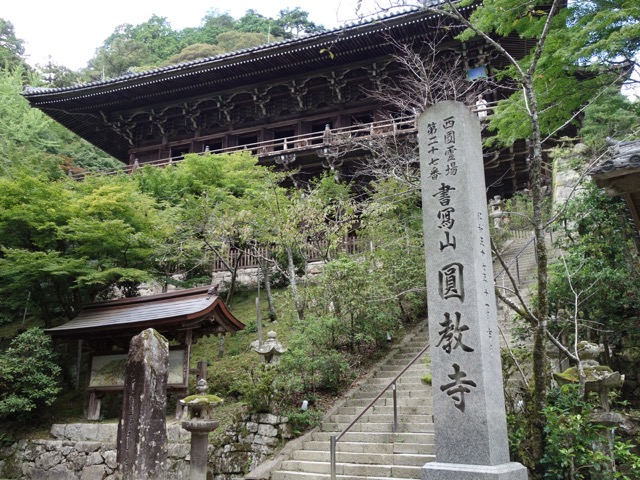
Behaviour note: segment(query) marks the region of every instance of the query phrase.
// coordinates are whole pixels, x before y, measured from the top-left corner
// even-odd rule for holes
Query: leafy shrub
[[[281,360],[281,370],[287,377],[291,388],[300,392],[315,394],[318,390],[333,394],[337,394],[349,378],[351,370],[348,362],[342,353],[331,349],[333,345],[332,334],[335,321],[332,317],[308,318],[308,327],[303,333],[293,336],[290,340],[290,345],[288,350]]]
[[[15,320],[13,316],[8,313],[6,313],[0,312],[0,325],[8,324],[14,321]]]
[[[21,419],[35,416],[41,408],[52,404],[61,390],[60,385],[60,379],[61,369],[55,361],[55,353],[51,344],[51,339],[40,328],[31,328],[13,339],[8,349],[0,354],[0,418],[14,418]]]
[[[624,471],[637,472],[640,467],[640,458],[631,451],[635,447],[628,442],[616,439],[610,454],[607,439],[602,428],[589,420],[589,414],[593,411],[593,407],[579,396],[577,385],[566,385],[549,393],[549,405],[542,411],[546,418],[545,434],[546,434],[544,455],[541,461],[545,466],[545,478],[561,480],[568,478],[575,480],[590,480],[597,478],[632,480],[636,476],[628,476]],[[615,463],[615,471],[610,470]]]
[[[283,414],[289,418],[289,421],[293,430],[294,434],[298,435],[310,428],[313,428],[320,425],[323,415],[321,411],[309,409],[304,411],[300,410],[295,410],[283,412]]]
[[[279,392],[276,386],[278,371],[275,366],[266,364],[261,364],[249,372],[249,376],[236,384],[236,388],[243,400],[252,412],[259,413],[271,413],[274,407],[274,403],[279,400]]]

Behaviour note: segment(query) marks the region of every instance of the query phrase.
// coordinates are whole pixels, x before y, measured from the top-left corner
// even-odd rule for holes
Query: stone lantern
[[[625,377],[618,372],[612,370],[609,366],[600,365],[597,358],[603,350],[603,346],[590,343],[586,341],[581,341],[578,345],[579,349],[578,352],[582,361],[584,373],[586,377],[585,390],[588,392],[595,392],[598,394],[601,408],[607,412],[610,410],[609,405],[608,392],[613,389],[618,389],[622,387],[624,382]],[[579,375],[576,367],[571,367],[560,373],[554,373],[554,378],[559,385],[579,382]]]
[[[208,386],[206,380],[202,378],[197,382],[196,390],[196,394],[179,401],[182,405],[187,407],[189,420],[182,422],[182,427],[191,433],[190,468],[190,480],[206,480],[207,476],[208,440],[208,434],[219,426],[219,422],[212,420],[211,417],[214,408],[223,401],[220,397],[208,394]]]
[[[489,209],[490,217],[494,219],[494,228],[503,228],[503,223],[504,209],[506,205],[499,195],[496,195],[489,203]]]
[[[599,397],[601,411],[596,411],[589,414],[589,420],[594,424],[600,427],[603,435],[606,439],[602,445],[602,449],[612,458],[614,457],[613,444],[615,428],[623,426],[628,427],[629,420],[626,415],[610,411],[608,392],[613,389],[618,389],[622,387],[625,379],[623,375],[607,366],[598,364],[597,358],[603,350],[603,346],[590,343],[582,340],[578,345],[578,350],[583,366],[583,370],[586,377],[585,386],[585,392],[596,392]],[[579,374],[576,367],[572,367],[561,373],[554,373],[554,378],[559,385],[579,382]],[[615,465],[611,464],[605,467],[605,478],[612,478]]]
[[[278,364],[282,354],[286,352],[286,348],[276,339],[277,335],[275,331],[269,331],[267,335],[268,339],[260,346],[256,347],[255,350],[261,357],[264,363],[269,364]]]

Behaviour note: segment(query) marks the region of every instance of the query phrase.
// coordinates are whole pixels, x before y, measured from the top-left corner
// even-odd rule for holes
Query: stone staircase
[[[393,400],[391,387],[337,443],[336,466],[336,478],[343,480],[382,480],[394,478],[420,479],[423,464],[435,460],[431,388],[422,383],[421,378],[429,371],[424,360],[426,353],[405,372],[397,383],[398,432],[393,433]],[[298,445],[276,463],[271,471],[271,480],[317,480],[330,478],[330,436],[339,434],[427,344],[427,328],[425,324],[421,329],[407,335],[397,348],[356,388],[351,390],[342,403],[329,412],[319,428],[302,438]]]
[[[423,384],[420,379],[429,371],[424,361],[425,354],[402,375],[397,384],[398,433],[393,432],[393,410],[392,389],[388,390],[350,429],[337,444],[336,478],[340,480],[365,480],[420,479],[422,466],[426,463],[435,460],[434,429],[432,418],[432,406],[431,387]],[[287,446],[279,457],[248,475],[245,479],[298,480],[330,480],[330,436],[339,434],[428,343],[427,324],[410,335],[360,384],[346,395],[346,399],[326,415],[320,427]],[[535,279],[536,264],[533,243],[520,254],[517,265],[513,263],[509,269],[515,277],[517,268],[521,285],[526,292]],[[530,240],[530,234],[512,240],[503,251],[503,256],[508,263]],[[506,312],[504,305],[499,305],[499,322],[507,340],[511,345],[512,312]],[[508,285],[509,279],[504,275],[497,281]],[[497,262],[494,266],[494,272],[500,272],[502,268]]]
[[[535,285],[536,275],[536,267],[535,244],[530,242],[533,232],[525,233],[523,232],[508,242],[501,251],[502,258],[509,266],[509,271],[519,285],[523,297],[527,302],[531,297],[531,287]],[[514,312],[497,298],[497,315],[501,333],[501,346],[514,346],[515,342],[512,333],[513,329],[517,326],[514,321]],[[513,289],[511,282],[507,274],[503,272],[502,266],[496,258],[493,263],[494,275],[499,275],[495,282],[498,287],[505,287],[509,290]],[[506,295],[518,304],[516,295],[505,290]],[[517,260],[513,259],[518,254]]]

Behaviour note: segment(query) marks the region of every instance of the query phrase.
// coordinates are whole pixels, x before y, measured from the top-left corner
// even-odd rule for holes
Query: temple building
[[[346,176],[354,175],[355,157],[363,157],[363,151],[340,152],[339,139],[368,136],[383,131],[415,135],[414,112],[390,111],[396,117],[389,121],[389,108],[367,93],[382,89],[404,72],[395,55],[399,54],[398,45],[409,45],[417,51],[437,43],[438,51],[453,53],[458,56],[472,88],[470,104],[482,119],[496,102],[508,96],[511,91],[488,81],[496,70],[506,66],[506,60],[479,38],[461,42],[453,38],[463,29],[452,20],[417,8],[297,39],[268,44],[235,52],[91,83],[62,88],[29,88],[23,93],[30,103],[72,131],[122,162],[128,170],[146,164],[162,165],[180,160],[185,153],[249,151],[257,155],[261,164],[294,170],[303,180],[328,168]],[[527,186],[529,148],[524,140],[507,148],[490,152],[484,157],[488,199],[498,195],[506,197]],[[522,58],[532,45],[518,36],[501,38],[501,45],[514,57]],[[462,11],[469,16],[473,7],[466,7]],[[481,94],[479,107],[474,104]]]
[[[190,374],[198,373],[198,378],[206,378],[206,365],[199,365],[199,372],[190,370],[192,346],[202,337],[232,334],[244,329],[245,325],[231,313],[218,295],[216,290],[207,286],[142,297],[122,298],[84,305],[79,315],[67,323],[46,330],[53,338],[69,341],[76,340],[78,356],[75,368],[77,387],[81,384],[80,373],[85,370],[82,363],[87,363],[83,353],[89,354],[85,390],[88,395],[87,420],[99,420],[102,400],[105,395],[123,392],[127,354],[131,338],[148,328],[152,328],[170,342],[168,388],[176,392],[179,398],[184,398],[188,392]],[[177,416],[181,416],[182,408],[178,402],[176,409]]]

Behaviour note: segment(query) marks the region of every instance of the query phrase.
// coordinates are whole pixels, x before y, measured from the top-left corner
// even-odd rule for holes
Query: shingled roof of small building
[[[85,305],[77,317],[63,325],[45,330],[52,336],[64,338],[98,339],[103,338],[128,338],[147,328],[153,328],[171,338],[180,338],[179,332],[194,331],[197,337],[210,334],[234,333],[245,328],[244,324],[231,313],[218,295],[208,293],[210,287],[200,287],[161,294],[141,297],[125,298]]]

